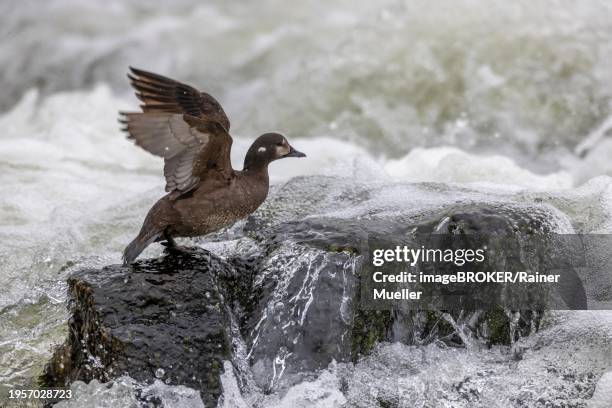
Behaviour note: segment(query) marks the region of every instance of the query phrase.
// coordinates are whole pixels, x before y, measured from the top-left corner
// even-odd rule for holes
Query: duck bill
[[[283,157],[305,157],[307,156],[303,153],[294,149],[293,147],[290,147],[290,152]]]

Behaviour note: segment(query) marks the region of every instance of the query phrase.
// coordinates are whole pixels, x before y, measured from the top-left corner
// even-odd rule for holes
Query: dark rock
[[[164,258],[139,262],[130,268],[111,266],[98,270],[82,270],[69,279],[70,310],[71,314],[69,336],[65,344],[56,352],[41,379],[43,386],[64,386],[75,380],[88,381],[95,379],[107,381],[126,373],[136,380],[151,381],[158,378],[168,384],[181,384],[200,390],[205,406],[214,406],[222,391],[219,380],[224,360],[231,359],[230,351],[229,318],[217,280],[221,276],[230,276],[235,273],[232,266],[203,250],[175,251]]]
[[[422,344],[437,340],[452,346],[463,346],[470,337],[487,345],[498,344],[508,345],[538,328],[541,314],[525,310],[436,310],[429,311],[407,310],[371,310],[360,299],[364,285],[363,279],[370,280],[370,275],[366,270],[364,256],[368,249],[367,242],[374,240],[410,244],[411,232],[450,234],[504,234],[509,237],[511,246],[497,254],[509,267],[520,268],[514,263],[520,234],[544,234],[550,231],[545,211],[530,211],[509,207],[498,208],[473,205],[468,207],[452,206],[430,215],[381,217],[371,213],[364,220],[310,217],[299,222],[282,222],[270,225],[253,218],[248,224],[264,249],[265,259],[254,281],[253,292],[258,294],[251,301],[251,313],[245,321],[244,334],[255,379],[260,387],[269,389],[297,382],[307,373],[324,368],[332,361],[354,361],[366,354],[380,341],[400,341],[410,344]]]
[[[503,308],[440,310],[375,310],[364,304],[361,291],[369,277],[366,267],[369,243],[374,241],[411,244],[414,233],[455,235],[502,234],[509,236],[508,246],[499,249],[496,261],[513,267],[518,265],[515,252],[520,249],[519,233],[546,237],[553,229],[552,214],[543,206],[524,207],[508,205],[460,203],[432,208],[398,208],[382,203],[367,203],[395,186],[371,186],[353,185],[341,179],[309,177],[296,179],[275,191],[267,202],[241,228],[208,236],[207,240],[236,239],[246,244],[223,260],[202,250],[176,252],[157,260],[142,261],[131,268],[115,266],[78,272],[69,281],[72,316],[68,341],[56,353],[43,377],[44,385],[63,385],[75,380],[110,380],[126,372],[137,380],[152,381],[158,368],[165,370],[164,380],[198,389],[207,405],[214,405],[221,392],[219,381],[223,360],[233,360],[240,386],[256,387],[269,391],[294,384],[316,370],[325,368],[333,361],[356,361],[380,341],[399,341],[409,344],[423,344],[436,341],[459,347],[473,340],[483,345],[501,344],[508,345],[538,328],[541,313]],[[436,184],[418,187],[439,195],[442,188]],[[335,213],[339,208],[360,207],[344,217]],[[288,199],[298,190],[305,197],[300,200]],[[235,351],[242,345],[244,353]]]

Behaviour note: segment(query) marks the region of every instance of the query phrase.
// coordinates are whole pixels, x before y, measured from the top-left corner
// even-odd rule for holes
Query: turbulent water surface
[[[53,346],[65,337],[65,278],[74,269],[116,263],[152,202],[163,193],[161,161],[132,146],[117,130],[116,111],[137,105],[124,76],[129,65],[168,74],[207,90],[222,102],[232,122],[235,167],[240,168],[244,153],[254,136],[272,130],[281,131],[308,159],[282,161],[271,165],[272,181],[278,187],[294,176],[319,174],[346,177],[346,183],[391,180],[413,183],[433,181],[467,188],[464,193],[478,199],[531,201],[535,191],[557,209],[577,233],[612,233],[612,138],[607,135],[612,123],[612,6],[611,2],[460,0],[423,1],[199,2],[184,0],[169,2],[55,0],[46,2],[7,1],[0,4],[0,111],[0,389],[33,384]],[[583,406],[610,387],[612,314],[603,312],[553,313],[540,333],[521,341],[522,360],[503,350],[448,349],[439,345],[417,346],[381,344],[373,355],[355,364],[338,363],[281,393],[241,395],[230,371],[223,378],[225,406],[336,406],[359,403],[369,407],[389,401],[400,406],[472,407],[474,395],[481,407],[520,406],[520,401],[537,401],[536,395],[564,406]],[[95,383],[74,385],[76,400],[60,406],[135,405],[134,389],[153,395],[173,406],[198,406],[198,396],[184,387],[170,387],[160,381],[147,386],[125,377],[111,388]],[[431,206],[450,197],[414,198],[413,205]],[[144,256],[160,254],[160,248],[153,245]]]

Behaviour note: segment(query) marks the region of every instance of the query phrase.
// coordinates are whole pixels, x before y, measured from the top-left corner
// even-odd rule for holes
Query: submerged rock
[[[241,389],[274,390],[290,386],[334,361],[356,361],[370,352],[378,341],[424,344],[435,341],[458,347],[467,346],[509,345],[538,328],[541,313],[498,308],[487,310],[375,310],[364,306],[361,297],[367,275],[367,243],[373,240],[410,243],[414,233],[429,234],[525,233],[544,236],[554,231],[560,222],[553,208],[536,203],[532,206],[462,201],[462,190],[448,191],[445,185],[361,185],[327,177],[299,178],[275,190],[269,200],[245,223],[206,238],[205,242],[233,240],[238,243],[218,257],[202,249],[178,250],[158,259],[142,261],[130,267],[110,266],[100,270],[86,270],[76,273],[69,281],[71,304],[70,334],[65,345],[57,350],[41,381],[46,385],[64,385],[76,380],[110,380],[126,373],[138,380],[160,379],[172,385],[182,384],[200,391],[206,406],[214,406],[221,392],[220,379],[224,360],[232,361]],[[513,252],[518,242],[510,242],[510,249],[496,253],[498,257],[512,267],[521,264]],[[446,194],[453,197],[446,205],[430,205]],[[290,197],[299,190],[304,198],[298,201]]]

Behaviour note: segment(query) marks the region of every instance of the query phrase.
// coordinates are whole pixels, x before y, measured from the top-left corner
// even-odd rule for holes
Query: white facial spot
[[[258,153],[265,152],[266,150],[266,148],[265,147],[261,147],[257,149]]]
[[[286,144],[281,145],[283,146],[276,146],[276,155],[279,157],[281,157],[289,153],[290,149],[289,148]]]

